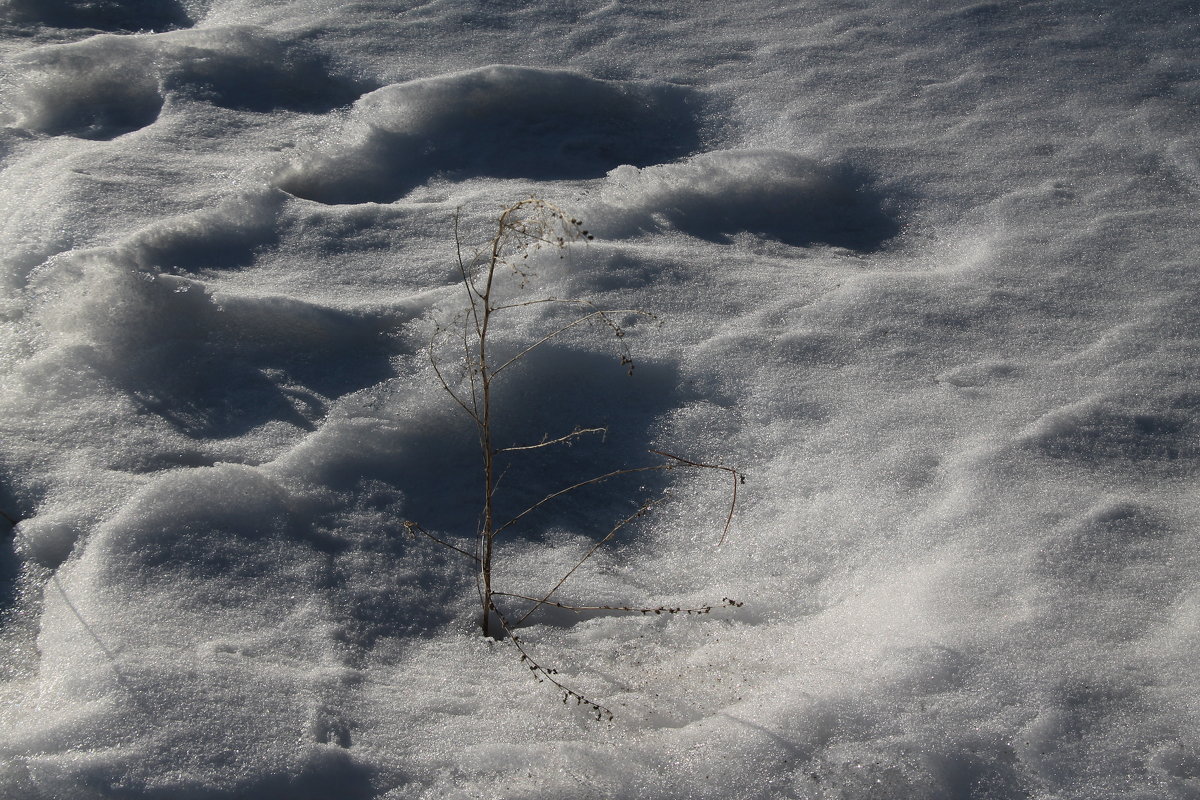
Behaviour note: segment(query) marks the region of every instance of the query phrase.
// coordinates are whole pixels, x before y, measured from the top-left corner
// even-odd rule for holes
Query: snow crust
[[[1200,796],[1200,549],[1197,216],[1200,168],[1195,4],[1183,2],[600,3],[94,2],[9,0],[0,7],[0,532],[0,796],[16,798],[914,798],[1189,798]],[[575,604],[700,607],[733,597],[744,604],[698,615],[537,612],[520,632],[526,648],[568,686],[615,712],[602,723],[533,677],[510,642],[481,638],[472,564],[405,526],[407,520],[468,549],[479,518],[479,446],[469,421],[442,390],[427,354],[433,330],[462,318],[455,236],[468,257],[488,242],[502,208],[534,193],[581,217],[594,241],[532,252],[508,298],[585,298],[621,314],[622,339],[597,326],[556,340],[507,371],[497,386],[497,439],[513,447],[600,425],[606,434],[507,459],[499,505],[509,516],[583,476],[652,463],[651,448],[744,471],[733,528],[720,548],[730,476],[681,470],[610,481],[540,510],[499,542],[496,573],[505,592],[543,594],[645,498],[665,498],[570,577],[560,597]],[[493,334],[497,353],[515,353],[571,318],[560,303],[510,308]]]

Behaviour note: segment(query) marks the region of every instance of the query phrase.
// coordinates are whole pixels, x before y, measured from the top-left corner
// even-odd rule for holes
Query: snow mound
[[[1190,471],[1200,459],[1200,426],[1196,421],[1196,413],[1200,406],[1200,397],[1188,391],[1174,395],[1164,395],[1146,400],[1104,396],[1081,401],[1047,414],[1033,426],[1025,442],[1038,452],[1053,459],[1091,468],[1120,467],[1137,464],[1160,471]]]
[[[1171,575],[1155,563],[1156,551],[1170,540],[1173,534],[1168,523],[1149,505],[1126,500],[1109,500],[1068,521],[1039,548],[1036,559],[1038,573],[1046,578],[1071,584],[1073,593],[1096,591],[1113,592],[1123,588],[1131,594],[1150,599],[1152,586],[1169,582]]]
[[[25,764],[31,780],[49,794],[75,797],[78,785],[117,786],[136,795],[202,796],[216,790],[234,796],[295,797],[363,796],[369,770],[352,759],[346,725],[331,707],[353,677],[344,662],[329,604],[320,589],[326,579],[329,542],[313,541],[306,527],[297,523],[294,495],[255,469],[230,465],[163,475],[138,494],[121,514],[95,531],[86,556],[60,571],[45,602],[49,623],[38,640],[44,659],[39,678],[55,698],[41,710],[42,726],[26,728],[19,738],[40,754]]]
[[[246,266],[252,262],[256,250],[276,243],[279,236],[276,225],[285,193],[274,190],[227,199],[213,208],[161,221],[133,235],[123,248],[132,263],[147,271],[180,272],[194,273],[212,270],[228,270]]]
[[[543,180],[598,177],[619,164],[647,164],[678,157],[694,150],[697,135],[693,94],[678,87],[597,80],[569,71],[509,66],[490,67],[387,86],[363,97],[356,103],[345,128],[334,143],[298,159],[280,172],[276,184],[296,196],[325,203],[392,202],[438,172],[458,177],[530,178]]]
[[[710,241],[724,241],[740,231],[760,234],[794,245],[821,243],[859,250],[873,250],[899,231],[897,223],[881,210],[881,198],[864,186],[863,181],[847,168],[830,168],[800,156],[774,150],[712,151],[681,162],[638,169],[625,164],[609,173],[602,194],[602,201],[588,217],[598,235],[604,238],[625,238],[670,228]]]
[[[141,236],[121,247],[92,250],[56,259],[37,273],[33,290],[41,297],[30,314],[46,347],[42,352],[16,365],[0,407],[28,422],[9,426],[5,442],[15,451],[70,462],[67,492],[34,483],[42,498],[16,529],[16,543],[23,557],[53,568],[63,562],[112,501],[159,473],[209,467],[220,462],[262,463],[322,423],[339,397],[393,377],[390,360],[399,348],[394,335],[404,314],[386,310],[348,312],[283,296],[230,295],[214,291],[200,281],[138,269],[129,263]],[[74,444],[67,450],[48,454],[35,443],[50,430]],[[33,408],[44,416],[33,422]]]
[[[233,436],[274,419],[310,431],[330,399],[389,377],[388,359],[394,347],[387,336],[400,322],[387,313],[351,313],[281,296],[243,296],[213,293],[200,281],[137,269],[121,258],[120,250],[101,250],[67,259],[40,275],[40,281],[56,281],[74,290],[56,295],[39,310],[38,321],[55,345],[45,356],[62,370],[57,385],[41,387],[59,397],[93,393],[95,379],[125,392],[147,413],[157,415],[188,436]],[[23,371],[30,390],[56,373],[31,365]],[[61,385],[62,374],[94,376],[75,389]]]
[[[60,28],[93,29],[105,31],[160,31],[191,26],[191,21],[183,5],[175,0],[9,0],[0,9],[0,18],[19,24],[37,24]]]
[[[49,46],[35,51],[21,59],[22,76],[11,95],[10,102],[18,117],[10,123],[16,127],[54,135],[67,134],[90,139],[109,139],[151,125],[157,118],[163,104],[153,61],[153,52],[143,44],[143,40],[113,35],[102,35],[74,44]]]
[[[304,45],[285,41],[254,27],[229,27],[136,36],[102,34],[77,43],[42,47],[22,57],[18,65],[21,76],[9,100],[18,113],[14,126],[53,135],[66,134],[82,138],[106,140],[155,123],[168,96],[177,95],[237,110],[264,112],[280,109],[308,112],[324,111],[349,103],[361,93],[354,79],[335,74],[323,56]]]

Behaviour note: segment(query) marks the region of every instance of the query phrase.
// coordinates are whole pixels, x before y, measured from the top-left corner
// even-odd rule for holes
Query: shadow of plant
[[[656,419],[682,402],[677,393],[678,366],[668,362],[639,362],[635,376],[630,377],[614,355],[545,345],[505,374],[494,401],[494,434],[498,448],[524,446],[559,437],[581,427],[606,427],[605,433],[582,436],[571,444],[501,454],[496,499],[497,521],[504,522],[555,491],[607,472],[654,463],[658,458],[647,453]],[[446,497],[481,498],[483,490],[479,444],[469,420],[463,417],[450,422],[457,431],[428,430],[414,446],[402,469],[408,476],[399,486],[410,499],[407,514],[427,528],[473,536],[480,512],[479,503],[447,504]],[[526,516],[520,526],[500,535],[536,539],[549,527],[569,527],[603,535],[648,496],[661,491],[666,485],[662,472],[629,474],[583,488]]]

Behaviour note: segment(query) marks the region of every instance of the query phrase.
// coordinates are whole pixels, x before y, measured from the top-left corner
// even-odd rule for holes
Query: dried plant
[[[437,325],[427,352],[440,385],[476,426],[482,460],[483,505],[473,547],[459,546],[411,521],[405,523],[410,532],[423,535],[476,563],[481,632],[489,638],[502,631],[520,653],[521,659],[539,681],[549,682],[562,692],[563,701],[588,706],[599,719],[611,718],[611,711],[559,682],[554,671],[535,660],[515,631],[534,611],[546,606],[578,612],[607,611],[641,614],[707,614],[715,608],[742,605],[726,597],[719,604],[697,607],[577,606],[551,599],[575,572],[617,534],[662,501],[663,497],[647,500],[598,540],[555,585],[537,597],[497,590],[493,570],[497,540],[523,523],[536,511],[583,488],[627,475],[685,468],[724,471],[730,475],[732,486],[730,504],[719,543],[723,544],[731,526],[742,475],[732,467],[700,462],[662,451],[648,451],[659,459],[655,463],[618,469],[588,477],[552,491],[506,520],[497,517],[498,456],[568,445],[585,436],[605,433],[605,428],[577,427],[559,436],[524,445],[497,447],[494,438],[495,415],[494,396],[497,378],[539,348],[585,324],[595,324],[612,336],[619,346],[621,364],[632,374],[634,366],[619,320],[631,317],[654,318],[649,312],[638,309],[603,309],[588,300],[551,297],[520,299],[531,276],[526,267],[533,252],[547,248],[563,251],[572,243],[593,239],[579,220],[548,201],[532,196],[503,210],[489,244],[470,258],[464,257],[458,213],[454,220],[457,263],[467,302],[464,312],[452,325]],[[511,356],[497,357],[491,343],[498,317],[509,311],[539,305],[558,305],[578,311]],[[442,354],[449,347],[457,350],[453,373]],[[519,603],[524,611],[512,610]]]

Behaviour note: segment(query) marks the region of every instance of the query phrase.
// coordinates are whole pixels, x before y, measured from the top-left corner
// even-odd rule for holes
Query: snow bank
[[[122,255],[139,268],[149,272],[200,273],[234,269],[252,264],[256,250],[273,245],[278,241],[278,218],[286,195],[277,191],[266,191],[227,199],[212,208],[160,221],[133,234],[121,247]]]
[[[456,178],[481,176],[549,180],[598,176],[620,164],[646,164],[670,159],[693,150],[697,135],[695,118],[698,100],[692,92],[673,86],[596,80],[574,72],[509,66],[490,67],[384,87],[359,99],[334,142],[298,159],[279,173],[276,184],[294,195],[326,203],[391,202],[439,172]]]
[[[372,383],[387,374],[388,334],[399,322],[388,315],[354,315],[287,298],[212,294],[200,282],[170,275],[144,272],[96,253],[62,266],[78,275],[75,289],[85,300],[72,296],[47,304],[40,321],[57,342],[45,358],[67,353],[88,369],[132,393],[146,409],[163,415],[183,430],[220,436],[248,430],[274,417],[310,429],[311,417],[331,398]],[[329,359],[342,365],[329,370]],[[222,379],[211,379],[217,369]]]
[[[1200,427],[1197,423],[1197,412],[1200,408],[1200,396],[1186,392],[1174,396],[1108,397],[1090,398],[1046,415],[1034,425],[1026,440],[1029,446],[1056,460],[1066,460],[1100,469],[1112,465],[1125,466],[1132,462],[1146,464],[1148,469],[1187,473],[1194,469],[1200,457]]]
[[[101,35],[77,44],[50,46],[25,57],[24,79],[12,91],[10,102],[18,116],[8,124],[53,135],[69,134],[85,138],[108,139],[153,124],[164,104],[154,64],[154,53],[139,40],[112,35]]]

